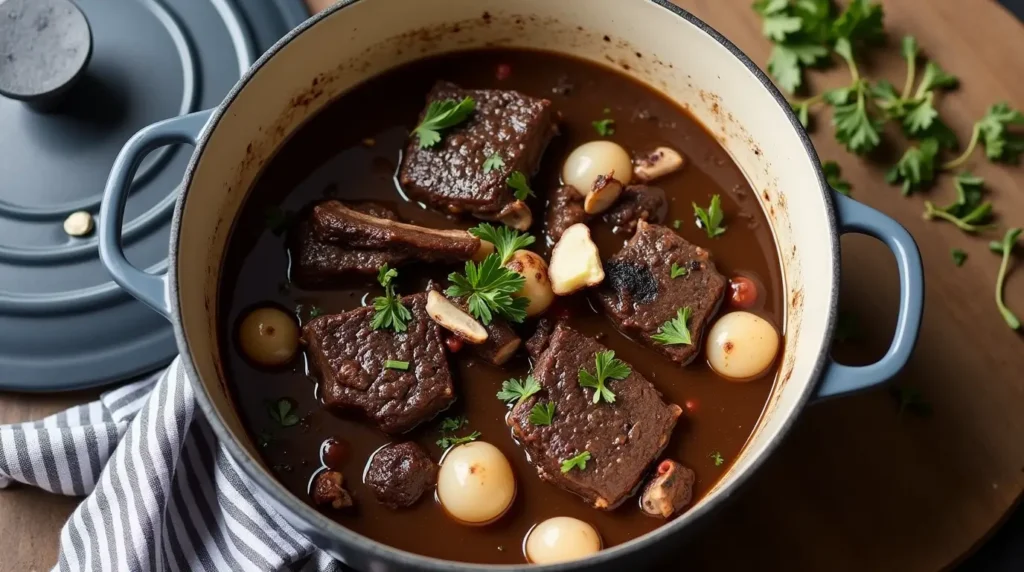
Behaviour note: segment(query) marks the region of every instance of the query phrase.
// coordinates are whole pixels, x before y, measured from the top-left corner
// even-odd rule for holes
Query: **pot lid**
[[[151,371],[169,362],[176,353],[172,330],[166,320],[118,288],[99,261],[95,222],[105,181],[118,150],[138,129],[165,118],[216,106],[259,53],[308,16],[300,0],[142,0],[113,3],[103,0],[0,0],[0,351],[0,389],[34,391],[75,389],[118,381]],[[167,147],[149,155],[137,173],[126,210],[124,236],[126,255],[135,265],[159,272],[166,267],[173,204],[192,148]]]

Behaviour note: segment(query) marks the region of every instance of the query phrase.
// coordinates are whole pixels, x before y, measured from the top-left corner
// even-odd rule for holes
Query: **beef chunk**
[[[379,502],[390,508],[395,509],[412,506],[422,495],[436,484],[437,467],[422,448],[413,442],[386,445],[375,453],[369,462],[364,479],[365,484],[370,487]]]
[[[612,225],[612,229],[615,234],[630,235],[635,234],[637,222],[641,220],[652,223],[659,223],[663,222],[667,213],[668,204],[665,192],[661,188],[644,185],[632,185],[624,188],[622,193],[617,201],[603,216],[605,221]]]
[[[612,510],[633,493],[647,469],[665,447],[681,410],[678,406],[666,404],[655,387],[634,369],[626,379],[609,382],[616,396],[614,403],[593,403],[593,390],[581,387],[578,378],[581,367],[593,372],[597,352],[607,350],[601,344],[560,323],[549,330],[547,323],[527,345],[535,362],[533,375],[543,389],[515,406],[509,418],[510,424],[542,479],[581,496],[596,508]],[[528,420],[534,404],[553,402],[556,406],[553,422],[547,426],[536,426]],[[587,450],[591,456],[584,469],[574,468],[565,473],[561,469],[562,462],[579,454]]]
[[[406,253],[422,261],[460,261],[470,259],[480,247],[480,239],[463,230],[439,230],[400,222],[386,218],[379,218],[348,207],[337,201],[327,201],[314,206],[311,220],[313,229],[320,243],[363,249]]]
[[[609,259],[605,264],[606,279],[598,292],[598,298],[608,314],[625,333],[639,338],[647,344],[681,365],[689,363],[698,353],[703,330],[718,308],[726,290],[727,279],[717,271],[707,251],[686,241],[668,228],[639,221],[637,231],[619,253]],[[651,340],[665,322],[676,317],[677,311],[685,307],[692,309],[688,325],[693,343],[689,345],[665,345]],[[672,279],[670,272],[673,263],[688,270],[687,275]]]
[[[584,210],[584,198],[573,186],[563,185],[550,194],[546,216],[546,231],[551,241],[557,242],[565,230],[574,224],[589,222],[590,216]]]
[[[557,132],[550,101],[531,97],[510,90],[466,90],[447,82],[437,82],[427,97],[427,103],[449,99],[460,100],[468,96],[475,100],[475,111],[465,122],[444,131],[442,140],[431,148],[421,149],[415,136],[410,138],[399,171],[399,180],[409,196],[444,211],[455,213],[467,212],[485,219],[498,218],[502,210],[516,200],[505,181],[513,171],[520,171],[529,177],[536,173],[542,155],[549,141]],[[483,161],[497,152],[505,162],[502,167],[484,172]]]
[[[292,230],[289,237],[289,247],[292,262],[291,279],[304,288],[323,288],[336,286],[342,278],[357,274],[376,276],[380,267],[386,264],[393,267],[407,262],[411,258],[407,253],[373,250],[358,249],[321,243],[313,230],[311,209],[300,220]],[[382,219],[397,220],[396,213],[380,204],[365,202],[347,204],[350,208]]]
[[[487,362],[497,366],[503,365],[511,358],[521,345],[522,340],[516,332],[502,317],[494,316],[490,324],[483,325],[488,335],[488,339],[483,344],[466,344],[473,353]],[[450,299],[453,303],[465,312],[469,313],[468,304],[465,297]]]
[[[319,378],[324,405],[336,409],[360,409],[385,432],[393,434],[404,432],[433,417],[453,402],[454,392],[440,327],[426,313],[426,293],[403,297],[401,302],[410,310],[412,317],[405,332],[397,333],[390,329],[373,330],[370,324],[374,313],[373,307],[365,307],[340,314],[320,316],[303,326],[302,339],[306,343],[311,371]],[[407,371],[383,368],[387,360],[407,361],[411,364]]]
[[[335,509],[341,509],[353,506],[353,501],[348,491],[343,488],[343,477],[342,473],[332,470],[328,470],[322,472],[316,476],[310,491],[313,500],[316,505],[323,506],[330,506]]]
[[[659,464],[657,473],[647,485],[641,497],[641,508],[648,515],[657,517],[666,518],[680,511],[688,505],[692,498],[695,479],[695,472],[673,460],[667,459]]]

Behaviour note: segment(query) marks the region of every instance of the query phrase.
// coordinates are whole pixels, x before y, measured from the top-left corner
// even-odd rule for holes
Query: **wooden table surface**
[[[856,198],[889,214],[905,225],[918,241],[924,260],[927,288],[924,324],[913,360],[894,383],[918,389],[934,409],[929,417],[900,414],[887,391],[880,390],[814,405],[802,416],[791,437],[733,504],[712,521],[688,553],[693,569],[771,569],[806,570],[936,570],[951,565],[977,546],[1015,505],[1024,488],[1024,340],[1007,328],[991,300],[998,259],[985,245],[999,233],[972,239],[946,224],[921,220],[922,197],[905,198],[884,183],[884,168],[847,155],[824,128],[813,136],[821,158],[839,160]],[[1018,108],[1024,106],[1024,26],[991,0],[885,0],[886,27],[894,38],[909,33],[915,35],[925,52],[962,79],[962,89],[942,98],[938,108],[965,142],[972,122],[993,102],[1006,100]],[[896,268],[887,249],[864,237],[843,238],[842,308],[857,315],[863,335],[849,352],[855,362],[882,354],[893,329],[897,299]],[[79,501],[24,487],[0,491],[0,570],[43,570],[54,565],[60,527]],[[760,36],[760,24],[746,0],[679,0],[680,4],[716,28],[762,65],[770,47]],[[1024,226],[1024,170],[988,165],[977,152],[969,167],[987,180],[1002,226]],[[0,424],[35,419],[99,395],[91,391],[64,395],[0,395]],[[903,64],[894,45],[867,63],[868,74],[902,84]],[[1024,270],[1021,266],[1007,283],[1007,301],[1024,316]],[[843,85],[845,70],[812,75],[814,87]],[[940,203],[952,195],[951,182],[945,177],[930,194]],[[953,267],[949,252],[954,246],[966,250],[970,257],[962,268]],[[307,0],[313,9],[327,6],[329,0]]]

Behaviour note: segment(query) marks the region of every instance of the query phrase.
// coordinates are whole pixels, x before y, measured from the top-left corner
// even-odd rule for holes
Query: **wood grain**
[[[821,116],[821,129],[813,135],[820,157],[839,161],[857,199],[889,214],[905,225],[918,241],[924,260],[927,288],[924,324],[914,358],[895,383],[920,390],[934,410],[927,418],[901,413],[885,389],[814,405],[802,416],[789,439],[736,499],[709,523],[695,543],[686,549],[691,569],[883,570],[930,571],[950,566],[984,539],[1021,497],[1024,480],[1024,338],[1008,329],[996,310],[992,292],[999,259],[985,247],[999,232],[972,239],[949,225],[921,220],[922,197],[905,198],[884,183],[884,166],[851,157],[831,139],[826,116]],[[1020,108],[1024,103],[1024,26],[993,1],[931,0],[926,5],[914,0],[884,1],[887,28],[894,38],[913,33],[927,54],[961,78],[964,87],[938,104],[944,117],[965,142],[972,122],[993,102],[1005,100]],[[841,307],[858,317],[862,336],[837,350],[849,363],[869,361],[884,352],[894,326],[897,300],[896,267],[887,250],[869,238],[844,237]],[[0,494],[0,570],[42,570],[54,564],[60,526],[78,502],[21,487]],[[758,63],[765,63],[769,50],[748,1],[680,0],[680,4],[726,35]],[[978,153],[968,166],[987,180],[1003,226],[1024,226],[1024,170],[987,165]],[[89,393],[59,396],[0,395],[0,424],[35,418],[96,396]],[[903,64],[894,45],[865,64],[869,74],[902,84]],[[1024,268],[1018,268],[1007,284],[1007,302],[1024,316]],[[814,89],[844,84],[844,70],[812,74]],[[929,195],[939,203],[953,195],[948,176]],[[951,264],[951,247],[963,248],[970,257],[961,269]],[[329,5],[329,0],[307,0],[315,10]]]

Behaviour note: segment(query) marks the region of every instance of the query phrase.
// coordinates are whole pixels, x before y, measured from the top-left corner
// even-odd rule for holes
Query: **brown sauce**
[[[492,50],[461,53],[415,62],[368,81],[336,101],[302,127],[267,165],[236,222],[225,262],[219,310],[227,375],[244,423],[277,478],[306,503],[309,479],[325,462],[342,471],[356,504],[352,510],[323,512],[354,531],[397,548],[438,558],[484,563],[523,563],[522,538],[534,524],[553,516],[572,516],[595,525],[608,548],[658,528],[664,521],[643,515],[633,499],[611,512],[596,511],[574,496],[540,480],[512,438],[505,422],[506,406],[494,397],[504,379],[525,375],[530,367],[524,351],[503,368],[491,367],[463,351],[450,358],[459,399],[449,411],[405,436],[421,443],[436,462],[443,451],[435,444],[441,417],[464,415],[470,420],[462,434],[475,430],[505,453],[516,473],[518,492],[511,510],[497,522],[483,527],[464,526],[451,520],[433,498],[423,498],[411,509],[394,511],[378,504],[360,479],[369,456],[390,439],[356,416],[330,413],[319,406],[316,381],[306,375],[301,356],[287,369],[272,371],[255,367],[242,358],[233,333],[247,309],[271,303],[297,313],[304,323],[314,313],[339,313],[381,293],[377,284],[354,278],[348,290],[304,291],[287,282],[288,258],[283,237],[267,230],[267,208],[295,211],[321,198],[370,199],[393,206],[403,219],[435,228],[472,227],[473,220],[454,221],[403,199],[392,180],[400,152],[435,79],[446,79],[468,88],[514,89],[536,97],[548,97],[561,114],[561,134],[550,145],[532,186],[542,197],[534,200],[535,235],[541,231],[544,193],[557,187],[562,162],[573,147],[598,137],[590,122],[604,118],[615,119],[614,141],[633,151],[666,144],[684,153],[686,168],[657,182],[671,199],[668,221],[681,220],[678,232],[687,240],[710,250],[720,273],[750,277],[759,287],[760,298],[752,310],[781,328],[784,310],[780,269],[771,230],[746,179],[715,139],[673,102],[613,70],[558,55],[528,51]],[[704,495],[735,459],[755,426],[771,390],[775,369],[753,383],[731,383],[715,375],[701,359],[683,369],[620,334],[582,295],[569,299],[572,326],[598,339],[649,379],[669,401],[685,409],[663,457],[673,458],[696,471],[695,501]],[[721,194],[728,232],[713,240],[694,224],[691,200],[706,206],[713,194]],[[267,413],[267,403],[283,397],[294,399],[301,422],[283,428]],[[616,252],[623,242],[597,221],[592,226],[604,259]],[[426,280],[409,269],[400,274],[399,293],[415,293]],[[500,81],[495,75],[500,64],[509,65],[512,74]],[[572,84],[569,94],[556,93],[552,88]],[[453,268],[442,268],[432,274],[443,279]],[[725,461],[716,466],[716,453]]]

